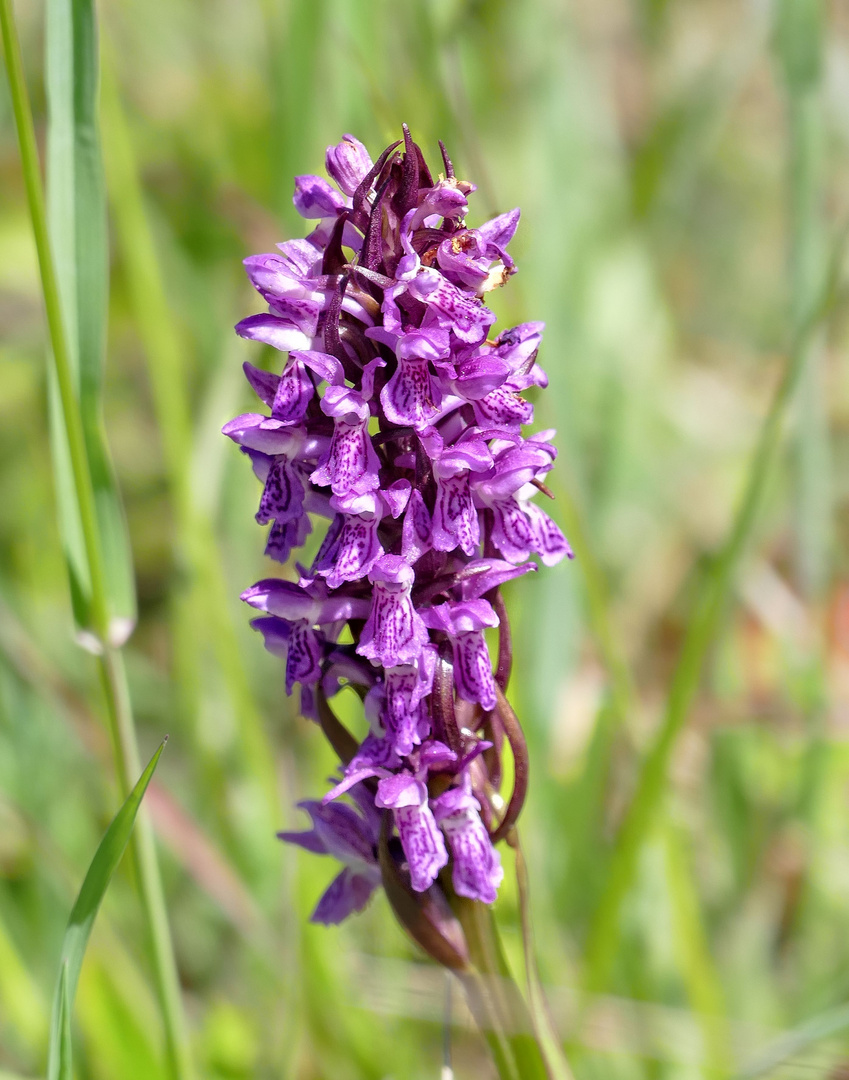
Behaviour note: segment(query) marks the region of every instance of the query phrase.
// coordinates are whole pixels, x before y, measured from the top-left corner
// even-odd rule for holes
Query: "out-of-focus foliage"
[[[551,378],[536,421],[559,429],[554,515],[565,525],[576,512],[593,556],[516,583],[508,595],[519,659],[510,691],[529,733],[534,779],[522,831],[530,865],[540,970],[579,1079],[720,1076],[751,1066],[779,1033],[811,1020],[775,1076],[838,1075],[849,1054],[849,1030],[832,1011],[849,999],[849,563],[849,373],[843,284],[813,337],[783,443],[693,710],[675,747],[664,793],[619,918],[614,963],[603,985],[579,1008],[588,929],[607,886],[610,849],[657,722],[694,599],[731,522],[756,435],[794,338],[820,295],[849,213],[849,23],[844,5],[817,0],[734,3],[723,0],[315,0],[311,3],[106,0],[100,5],[105,70],[102,129],[110,202],[112,288],[105,423],[130,522],[140,619],[126,655],[145,752],[170,731],[171,747],[147,796],[162,845],[172,923],[200,1074],[213,1080],[433,1078],[439,1071],[444,983],[398,932],[383,899],[337,930],[310,926],[306,918],[333,870],[325,861],[279,846],[273,831],[300,825],[294,802],[319,792],[335,763],[284,694],[281,665],[265,655],[236,596],[266,572],[249,466],[217,432],[251,400],[239,366],[257,353],[232,334],[232,324],[258,307],[239,260],[305,230],[290,203],[292,175],[321,169],[325,146],[350,130],[376,150],[398,135],[402,120],[432,153],[442,136],[463,175],[478,183],[472,223],[520,203],[524,215],[513,251],[521,271],[494,301],[502,325],[541,317],[549,324],[541,359]],[[36,266],[5,82],[0,87],[0,1002],[0,1076],[43,1073],[51,987],[67,912],[97,840],[116,805],[95,670],[74,644],[47,442],[45,335]],[[128,868],[118,872],[90,944],[78,994],[77,1075],[94,1080],[158,1080],[162,1040],[138,902]],[[42,5],[17,3],[31,92],[43,120]],[[482,1043],[459,1027],[454,1052],[457,1077],[487,1075]],[[515,885],[507,882],[496,911],[513,960],[521,954]],[[633,686],[624,719],[611,696],[610,655],[626,658]]]

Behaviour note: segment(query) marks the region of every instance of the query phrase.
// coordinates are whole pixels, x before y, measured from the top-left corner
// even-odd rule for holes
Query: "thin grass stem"
[[[37,254],[44,301],[62,410],[66,426],[75,493],[78,504],[91,586],[93,630],[102,643],[108,640],[109,618],[102,551],[100,546],[93,487],[87,456],[83,424],[75,389],[69,348],[63,323],[58,283],[49,241],[45,198],[42,184],[34,125],[24,74],[20,45],[10,0],[0,0],[0,27],[2,31],[4,53],[20,150],[21,161]]]

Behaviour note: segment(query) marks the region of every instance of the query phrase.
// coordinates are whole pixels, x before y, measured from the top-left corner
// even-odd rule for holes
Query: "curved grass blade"
[[[783,1034],[765,1048],[754,1061],[733,1076],[733,1080],[755,1080],[759,1077],[770,1075],[783,1065],[788,1064],[799,1055],[817,1043],[833,1037],[849,1028],[849,1005],[844,1004],[813,1017],[795,1028]]]
[[[51,1021],[47,1080],[72,1080],[71,1057],[70,1015],[83,958],[95,918],[112,876],[122,857],[129,840],[140,804],[168,739],[161,744],[107,830],[90,865],[71,913],[63,941],[60,973],[57,985]]]
[[[133,629],[136,612],[131,554],[124,515],[103,429],[101,407],[109,281],[106,203],[97,119],[98,53],[96,22],[92,0],[48,0],[46,27],[46,87],[49,118],[47,140],[48,224],[74,387],[78,399],[98,525],[108,605],[110,643],[121,644]],[[63,542],[70,575],[75,619],[81,632],[98,631],[81,519],[75,497],[68,441],[55,379],[51,373],[50,411],[51,437]]]

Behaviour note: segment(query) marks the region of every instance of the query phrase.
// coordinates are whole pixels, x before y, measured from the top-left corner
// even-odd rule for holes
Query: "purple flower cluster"
[[[247,379],[269,412],[240,415],[223,429],[248,454],[263,488],[256,520],[270,526],[265,553],[284,564],[322,518],[328,523],[309,568],[297,563],[297,580],[266,578],[245,591],[242,599],[264,614],[253,622],[269,650],[285,659],[287,693],[300,686],[302,714],[320,722],[343,760],[343,779],[319,802],[302,803],[314,822],[309,832],[281,834],[284,839],[338,858],[346,865],[319,902],[313,920],[332,924],[363,907],[384,874],[378,855],[382,844],[408,890],[425,894],[449,862],[455,894],[490,903],[503,876],[494,842],[511,827],[522,801],[516,791],[508,808],[498,794],[503,739],[510,740],[521,780],[522,733],[503,695],[510,667],[509,633],[499,586],[535,568],[532,554],[550,566],[572,552],[558,527],[532,500],[556,457],[549,432],[523,437],[534,410],[521,393],[547,381],[536,361],[543,324],[528,322],[490,338],[495,316],[481,299],[516,269],[506,250],[519,222],[518,209],[471,229],[464,224],[471,184],[457,179],[443,147],[444,174],[435,180],[405,126],[403,144],[393,143],[373,163],[364,146],[350,135],[326,151],[326,169],[337,188],[318,176],[298,176],[293,203],[316,226],[306,239],[280,243],[279,252],[246,258],[247,273],[269,310],[239,322],[236,333],[290,354],[279,376],[245,363]],[[333,715],[328,703],[346,685],[360,693],[370,728],[359,745]],[[485,631],[499,628],[499,663],[494,674]],[[335,801],[346,791],[355,805]]]

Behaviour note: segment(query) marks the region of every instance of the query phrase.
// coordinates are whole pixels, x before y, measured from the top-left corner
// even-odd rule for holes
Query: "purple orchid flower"
[[[338,924],[351,914],[363,910],[381,879],[376,852],[380,826],[380,817],[366,791],[361,787],[350,791],[361,813],[342,803],[324,804],[310,799],[297,804],[312,818],[312,828],[304,832],[278,832],[278,837],[316,854],[331,854],[346,865],[332,882],[319,901],[310,921],[328,925]]]
[[[504,873],[492,842],[509,832],[521,808],[523,786],[507,801],[498,799],[501,746],[509,739],[520,775],[526,769],[524,742],[504,695],[510,672],[510,636],[501,589],[510,580],[573,555],[559,527],[537,504],[556,455],[549,433],[525,435],[534,411],[524,392],[548,385],[537,360],[544,324],[526,322],[493,336],[494,314],[484,300],[517,270],[508,250],[521,216],[516,208],[474,227],[465,222],[474,185],[457,178],[446,151],[437,180],[405,127],[403,138],[374,158],[352,134],[326,149],[327,179],[306,174],[296,178],[294,206],[314,227],[308,236],[245,260],[246,273],[267,310],[247,316],[235,327],[239,335],[290,355],[274,372],[245,363],[245,375],[266,412],[246,412],[223,428],[249,457],[262,486],[257,521],[269,526],[265,553],[284,565],[317,532],[310,569],[297,564],[293,581],[267,577],[242,593],[268,650],[285,660],[285,691],[301,688],[301,713],[318,721],[344,762],[343,778],[321,802],[305,801],[313,828],[281,838],[344,863],[312,917],[331,924],[362,908],[390,867],[417,904],[444,893],[492,904]],[[368,733],[357,741],[338,722],[330,703],[347,686],[362,698]],[[500,642],[495,672],[486,633]],[[335,800],[347,791],[357,808]]]

